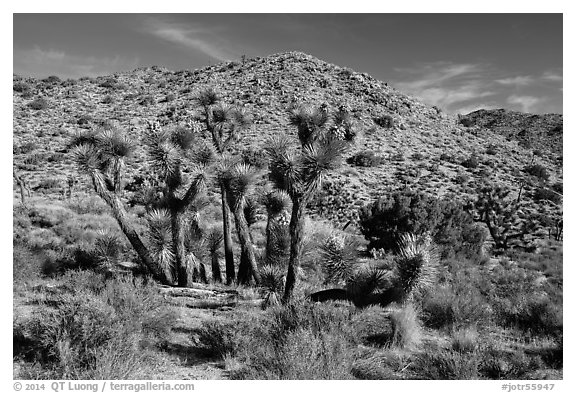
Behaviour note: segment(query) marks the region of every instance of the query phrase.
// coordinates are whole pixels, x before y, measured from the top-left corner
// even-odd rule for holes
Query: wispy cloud
[[[396,69],[397,72],[403,73],[403,80],[392,83],[400,90],[416,96],[431,105],[437,105],[450,112],[456,112],[464,103],[481,98],[492,96],[494,92],[490,91],[479,77],[484,71],[483,66],[474,64],[457,64],[444,62],[426,64],[415,68]],[[413,80],[406,81],[406,77]]]
[[[541,78],[547,81],[556,82],[563,82],[563,76],[560,74],[556,72],[552,71],[546,71]]]
[[[543,99],[538,97],[526,95],[517,95],[513,94],[507,98],[507,102],[512,105],[519,109],[520,111],[525,112],[534,112],[537,107],[543,102]]]
[[[44,77],[51,75],[55,75],[67,78],[76,78],[84,76],[96,76],[109,74],[120,71],[130,70],[139,66],[139,58],[125,58],[120,56],[116,56],[112,58],[76,55],[53,49],[42,49],[38,47],[30,49],[15,48],[14,53],[14,57],[13,64],[14,72],[25,76]]]
[[[542,113],[557,110],[557,101],[550,91],[558,89],[558,82],[562,82],[561,71],[551,70],[538,74],[525,74],[515,75],[487,64],[473,64],[469,63],[461,64],[446,62],[424,63],[416,67],[395,69],[398,74],[397,81],[391,83],[401,91],[414,95],[430,105],[437,105],[449,113],[468,113],[477,109],[508,108],[525,112]]]
[[[196,23],[182,23],[165,20],[154,17],[149,17],[144,22],[142,29],[144,32],[155,36],[166,41],[182,46],[186,48],[199,51],[219,61],[226,61],[238,58],[239,54],[234,51],[218,33],[219,29],[212,27],[202,26]]]
[[[532,84],[536,81],[534,77],[530,76],[518,76],[514,77],[511,77],[500,79],[495,80],[496,83],[507,86],[517,86],[515,87],[523,86],[527,86]]]

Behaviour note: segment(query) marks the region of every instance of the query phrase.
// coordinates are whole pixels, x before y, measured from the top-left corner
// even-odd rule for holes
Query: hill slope
[[[286,109],[292,103],[326,104],[330,113],[341,105],[347,106],[352,113],[356,129],[362,133],[348,155],[363,151],[372,151],[383,159],[380,165],[373,167],[362,167],[346,164],[329,178],[323,195],[318,199],[315,211],[342,222],[355,217],[355,210],[392,189],[409,187],[440,196],[447,195],[460,199],[474,196],[474,188],[482,181],[501,182],[516,190],[524,176],[523,168],[533,162],[543,165],[550,174],[549,184],[562,181],[562,168],[556,156],[547,154],[534,158],[531,149],[527,149],[501,130],[513,119],[520,119],[518,127],[527,127],[531,115],[504,115],[500,112],[468,115],[475,127],[465,128],[457,119],[442,113],[368,75],[333,65],[299,52],[290,52],[239,62],[223,63],[198,70],[174,72],[157,67],[145,68],[98,78],[82,78],[78,81],[40,80],[15,76],[14,106],[14,163],[33,188],[41,189],[42,182],[52,181],[53,188],[64,187],[68,175],[76,173],[65,147],[70,136],[79,129],[93,127],[107,120],[115,121],[128,130],[134,138],[139,138],[146,121],[162,117],[184,122],[196,116],[193,99],[197,91],[210,86],[215,88],[228,103],[244,107],[253,116],[254,124],[243,136],[242,143],[245,148],[258,149],[273,135],[281,132],[296,136],[296,130],[288,124]],[[127,170],[129,175],[143,171],[143,155],[141,150]],[[391,116],[395,122],[392,128],[379,127],[377,120],[383,116]],[[554,140],[548,145],[556,152],[561,145],[561,132],[554,131]],[[460,164],[473,155],[477,157],[478,166],[467,168]],[[36,110],[30,105],[40,97],[46,100],[46,108]],[[552,207],[534,203],[532,209],[547,213]],[[531,180],[526,188],[528,197],[539,185]],[[552,119],[561,129],[562,116]],[[488,114],[499,117],[493,123]]]

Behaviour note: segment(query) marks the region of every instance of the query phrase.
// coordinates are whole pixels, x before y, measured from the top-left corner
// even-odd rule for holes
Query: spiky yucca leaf
[[[208,88],[198,92],[194,99],[200,106],[204,107],[208,107],[215,104],[219,102],[220,99],[218,93],[212,88]]]
[[[264,308],[280,304],[280,297],[284,289],[285,282],[284,271],[279,266],[271,265],[264,265],[260,271],[260,286],[262,287],[264,294],[264,301],[263,306]]]
[[[133,153],[136,147],[134,143],[127,135],[116,128],[110,128],[100,131],[96,136],[96,144],[104,156],[114,158],[127,158]]]
[[[220,228],[214,227],[205,234],[204,238],[206,246],[211,253],[217,253],[221,246],[223,241],[223,234]]]
[[[170,137],[170,141],[176,146],[183,150],[187,150],[191,148],[196,141],[197,132],[192,128],[179,126],[171,130]]]
[[[430,288],[436,281],[439,265],[439,261],[438,252],[429,235],[421,236],[417,236],[413,234],[402,234],[398,243],[399,247],[398,255],[395,259],[395,269],[397,284],[408,295],[414,293],[423,292]]]
[[[230,205],[235,209],[240,205],[244,205],[246,197],[254,185],[256,180],[257,172],[250,165],[243,163],[237,164],[231,169],[227,179],[227,186]]]
[[[228,122],[234,119],[234,110],[229,104],[221,103],[212,109],[212,119],[214,123],[220,125],[224,123]]]
[[[152,209],[147,216],[149,230],[148,232],[148,236],[150,240],[150,248],[152,256],[160,265],[164,271],[173,273],[175,258],[172,247],[172,233],[171,228],[170,215],[168,211],[164,209]]]
[[[322,265],[326,275],[326,282],[340,283],[345,281],[351,277],[355,269],[358,255],[357,248],[358,244],[354,239],[347,237],[334,234],[326,239],[320,247],[320,254]]]
[[[346,290],[352,299],[356,299],[369,296],[377,290],[382,289],[387,282],[387,275],[386,271],[371,265],[365,266],[355,271],[348,279],[346,283]]]
[[[93,171],[100,170],[102,167],[103,158],[100,152],[95,146],[86,144],[82,144],[73,148],[71,152],[73,159],[76,163],[79,169],[83,172],[88,173],[92,173]]]
[[[207,166],[214,162],[215,158],[215,154],[212,147],[208,143],[202,142],[197,149],[193,152],[193,159],[198,165]]]
[[[318,138],[320,129],[328,122],[328,116],[326,111],[320,108],[316,108],[306,105],[299,105],[289,110],[289,120],[290,124],[296,126],[298,130],[298,137],[303,147],[314,142]]]
[[[98,262],[98,268],[103,271],[110,272],[114,270],[118,267],[119,259],[121,256],[124,249],[123,245],[119,238],[115,234],[108,232],[100,232],[93,249],[94,255]]]
[[[291,200],[289,195],[283,190],[273,190],[265,193],[260,196],[260,201],[266,208],[268,216],[274,217],[283,212],[289,210],[291,204]]]
[[[346,150],[346,146],[344,142],[332,139],[326,139],[318,143],[304,147],[302,155],[302,172],[304,176],[304,183],[307,189],[316,190],[322,182],[324,176],[329,172],[337,168],[342,163],[342,157]]]
[[[251,123],[252,125],[252,117],[248,114],[244,108],[237,108],[233,110],[231,114],[231,118],[236,129],[243,129],[247,128]]]
[[[286,191],[290,196],[298,195],[302,190],[301,184],[302,170],[299,160],[299,155],[293,150],[288,150],[272,156],[269,167],[269,178],[278,189]]]

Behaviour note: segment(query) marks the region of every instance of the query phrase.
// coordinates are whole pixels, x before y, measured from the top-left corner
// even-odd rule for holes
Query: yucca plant
[[[264,293],[264,298],[263,307],[265,308],[271,306],[279,305],[284,287],[285,280],[284,273],[280,266],[272,265],[264,265],[261,270],[261,279],[260,286]]]
[[[138,255],[140,260],[148,269],[154,278],[164,284],[173,284],[169,273],[154,259],[134,228],[129,218],[126,210],[120,198],[122,187],[121,179],[122,171],[125,161],[131,154],[135,147],[134,143],[117,128],[113,128],[94,133],[88,138],[74,137],[71,144],[73,157],[79,169],[90,177],[95,192],[106,202],[124,234]]]
[[[320,245],[320,256],[326,277],[326,283],[331,282],[336,284],[344,282],[351,276],[354,271],[355,266],[357,262],[358,254],[357,250],[358,244],[355,240],[347,236],[342,235],[332,234]]]
[[[200,108],[201,112],[200,120],[203,126],[203,129],[210,138],[213,147],[222,161],[226,153],[230,148],[239,138],[239,132],[246,128],[251,124],[251,120],[245,111],[222,104],[219,94],[213,88],[210,88],[199,91],[195,98],[196,105]],[[223,237],[226,266],[226,281],[228,285],[234,282],[236,277],[233,252],[232,248],[231,225],[231,214],[227,201],[228,201],[227,191],[221,181],[220,183],[221,202],[223,219]]]
[[[412,234],[402,234],[399,239],[397,254],[390,261],[376,260],[354,266],[351,262],[347,263],[333,264],[328,263],[326,267],[331,270],[333,276],[338,276],[346,280],[344,288],[336,288],[318,292],[311,296],[313,300],[318,301],[345,299],[351,301],[358,307],[365,307],[369,305],[378,304],[384,307],[392,303],[403,305],[411,302],[415,296],[424,294],[436,281],[439,263],[437,251],[429,236],[416,236]]]
[[[290,255],[284,296],[282,301],[287,302],[292,296],[296,280],[296,273],[299,268],[302,252],[305,213],[308,205],[314,195],[319,188],[326,174],[333,170],[340,165],[346,147],[345,143],[329,136],[326,131],[326,126],[329,118],[325,108],[314,108],[307,106],[298,106],[289,111],[289,122],[297,127],[300,148],[296,148],[287,137],[280,137],[268,142],[266,150],[270,158],[269,177],[277,189],[285,191],[290,197],[292,201],[292,208],[289,228],[290,238]]]
[[[285,191],[279,190],[267,190],[260,197],[260,202],[265,206],[267,214],[266,235],[266,263],[273,265],[283,264],[284,260],[289,256],[289,232],[288,228],[289,222],[289,210],[291,206],[291,201],[289,196]]]

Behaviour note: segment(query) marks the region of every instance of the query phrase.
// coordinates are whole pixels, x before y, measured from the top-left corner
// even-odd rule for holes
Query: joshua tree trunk
[[[214,282],[222,283],[222,278],[219,261],[218,255],[219,254],[215,251],[211,253],[211,257],[212,277]]]
[[[230,213],[230,209],[227,202],[227,192],[224,186],[225,185],[221,185],[221,194],[223,221],[223,234],[224,250],[226,269],[226,284],[229,285],[235,281],[236,277],[235,272],[234,259],[232,247],[231,226]]]
[[[118,223],[122,231],[138,255],[141,261],[150,271],[154,279],[165,285],[174,285],[169,275],[154,261],[149,252],[137,233],[132,226],[127,218],[127,214],[118,196],[108,190],[102,176],[97,173],[90,173],[95,191],[108,205],[111,209],[114,217]]]
[[[290,256],[287,275],[286,277],[285,292],[283,300],[284,303],[288,302],[292,295],[296,281],[296,276],[300,263],[302,247],[302,243],[304,232],[304,218],[308,197],[301,198],[294,198],[292,209],[291,221],[289,226],[290,236]]]
[[[171,221],[172,243],[176,262],[177,284],[180,287],[187,287],[188,283],[188,268],[184,240],[185,242],[182,221],[182,214],[178,211],[171,210]]]
[[[30,192],[27,186],[26,185],[25,180],[19,176],[17,172],[13,169],[13,175],[14,179],[15,179],[20,191],[21,201],[22,205],[26,204],[25,203],[25,197],[26,193],[29,197],[30,196]]]
[[[243,254],[247,260],[247,265],[249,266],[250,272],[256,284],[260,284],[260,278],[257,265],[254,251],[250,236],[249,229],[244,213],[242,205],[238,204],[239,205],[234,212],[237,230],[238,235],[241,247],[241,254]]]

